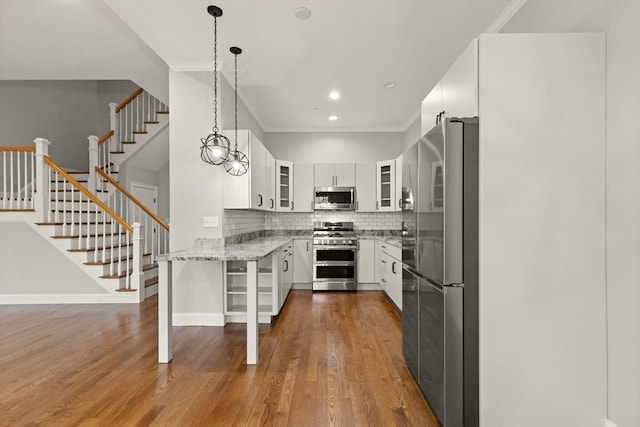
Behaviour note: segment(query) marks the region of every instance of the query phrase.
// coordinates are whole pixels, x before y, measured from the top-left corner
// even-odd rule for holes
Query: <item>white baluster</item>
[[[139,222],[133,223],[133,235],[132,239],[133,247],[133,254],[132,269],[130,289],[133,288],[137,288],[140,296],[140,301],[144,300],[144,281],[143,260],[142,241],[144,240],[143,235],[144,227]]]
[[[108,144],[108,149],[107,147],[106,152],[112,151],[116,151],[115,142],[118,138],[119,132],[118,118],[118,114],[116,113],[117,103],[111,102],[113,103],[109,103],[110,119],[110,130],[114,131],[114,137],[112,137],[104,144]],[[105,157],[102,158],[103,163],[98,166],[102,167],[105,171],[108,165],[107,161],[109,160]]]
[[[8,197],[7,187],[7,183],[10,179],[7,172],[6,163],[7,152],[2,152],[3,176],[3,183],[2,204],[2,208],[4,209],[8,209],[8,205],[9,206],[7,197]]]
[[[12,150],[10,153],[10,157],[9,161],[10,165],[10,171],[9,175],[10,181],[10,203],[9,208],[13,210],[14,204],[14,189],[15,185],[14,178],[14,165],[13,167],[14,159],[14,153]]]
[[[47,187],[45,185],[49,179],[48,169],[44,162],[44,157],[48,155],[48,147],[50,143],[46,138],[37,138],[33,141],[36,146],[36,174],[37,184],[36,186],[37,190],[35,196],[35,209],[39,214],[39,216],[43,222],[47,220],[47,214],[46,210],[47,206],[46,201],[50,196],[49,192],[44,191]]]
[[[88,188],[91,193],[95,195],[96,193],[96,182],[98,175],[95,168],[99,166],[99,151],[98,142],[99,138],[93,134],[88,137],[89,145],[89,169]]]
[[[31,163],[31,185],[30,204],[29,208],[31,209],[35,209],[34,202],[35,192],[36,182],[35,173],[36,175],[35,166],[35,157],[32,153],[30,157]]]

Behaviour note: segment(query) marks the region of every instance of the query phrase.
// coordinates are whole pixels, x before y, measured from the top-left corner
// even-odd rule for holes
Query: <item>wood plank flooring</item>
[[[312,293],[308,291],[292,291],[279,317],[269,325],[260,325],[260,358],[258,366],[246,366],[245,325],[230,324],[225,327],[174,327],[174,361],[165,365],[157,365],[157,300],[154,296],[140,305],[58,305],[4,306],[0,308],[0,426],[64,425],[73,426],[127,426],[142,425],[175,426],[201,425],[216,426],[439,426],[420,394],[404,363],[401,350],[400,318],[382,292],[338,293]]]

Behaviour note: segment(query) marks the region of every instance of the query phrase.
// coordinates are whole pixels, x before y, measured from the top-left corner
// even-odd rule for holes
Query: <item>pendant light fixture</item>
[[[238,141],[238,82],[238,55],[242,53],[242,50],[238,47],[231,47],[230,50],[234,55],[235,71],[235,79],[234,83],[235,93],[235,105],[234,110],[235,114],[234,133],[234,149],[230,153],[228,159],[224,164],[225,170],[230,174],[236,176],[244,175],[248,170],[249,164],[249,160],[246,154],[243,153],[237,149]]]
[[[205,162],[216,166],[224,164],[229,158],[230,141],[227,137],[219,133],[217,122],[217,90],[218,86],[217,55],[217,18],[222,15],[222,10],[216,6],[211,5],[207,7],[207,12],[214,17],[214,124],[212,129],[212,133],[205,138],[201,138],[202,147],[200,147],[201,153],[201,159]]]

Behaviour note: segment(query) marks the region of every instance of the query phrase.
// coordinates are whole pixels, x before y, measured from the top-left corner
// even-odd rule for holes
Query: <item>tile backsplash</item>
[[[223,236],[227,237],[266,230],[272,231],[285,230],[312,230],[315,222],[328,221],[353,221],[355,230],[401,230],[402,216],[400,212],[378,213],[332,212],[297,213],[268,213],[244,210],[225,210]]]
[[[265,230],[313,230],[314,222],[327,221],[353,221],[355,230],[401,230],[402,216],[401,212],[377,213],[335,212],[315,212],[311,213],[265,213]]]
[[[265,213],[261,212],[244,210],[224,210],[224,225],[223,236],[226,237],[255,232],[265,230]]]

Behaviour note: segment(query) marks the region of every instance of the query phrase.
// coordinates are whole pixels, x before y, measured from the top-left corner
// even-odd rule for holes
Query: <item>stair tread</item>
[[[111,151],[110,154],[123,154],[126,152],[122,151]]]
[[[0,212],[35,212],[35,209],[0,209]]]
[[[134,131],[131,133],[136,134],[148,134],[148,131]]]
[[[97,250],[109,250],[113,248],[118,248],[122,247],[133,246],[133,242],[128,244],[124,244],[117,246],[109,246],[97,248],[95,247],[88,248],[84,248],[68,249],[67,251],[72,253],[79,252],[93,252]]]
[[[128,273],[123,272],[123,273],[116,274],[110,275],[104,275],[100,276],[100,278],[107,279],[117,279],[126,277],[132,273],[132,270],[129,270]],[[158,267],[158,266],[157,262],[153,264],[148,264],[143,266],[142,270],[145,271]]]
[[[145,288],[148,287],[152,286],[159,283],[159,277],[158,276],[145,280],[144,284]]]
[[[134,141],[122,141],[121,144],[126,145],[130,145],[135,144],[138,142]]]
[[[127,234],[126,230],[125,232],[115,233],[102,233],[94,234],[94,233],[78,235],[56,235],[50,237],[54,238],[63,238],[94,237],[101,237],[115,235],[125,235]]]
[[[156,114],[169,114],[169,111],[156,111]]]
[[[77,222],[73,223],[77,226],[80,225],[111,225],[114,223],[110,222],[84,222],[78,223]],[[56,226],[63,225],[66,223],[62,222],[37,222],[34,224],[41,226]]]
[[[157,121],[146,121],[143,123],[148,124],[158,124],[161,122]]]
[[[94,266],[98,265],[102,265],[102,266],[111,264],[113,262],[120,262],[128,260],[133,259],[133,255],[131,255],[127,257],[122,257],[118,259],[114,260],[97,261],[85,262],[82,264],[86,265],[90,265]],[[143,258],[145,256],[149,256],[152,254],[150,253],[146,253],[148,254],[143,254]]]

